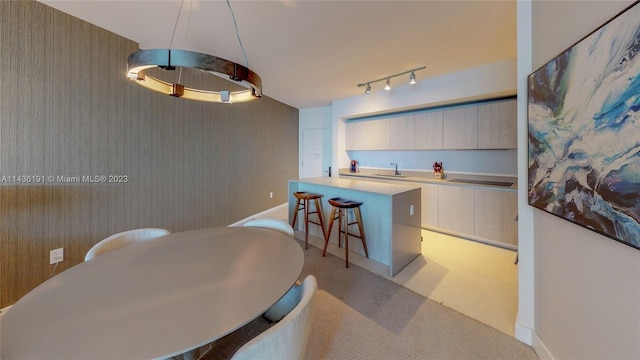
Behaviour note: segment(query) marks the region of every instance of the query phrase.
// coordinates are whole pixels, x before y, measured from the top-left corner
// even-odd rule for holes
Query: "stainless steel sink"
[[[373,174],[373,176],[389,177],[396,178],[404,178],[408,177],[407,175],[403,175],[385,174]]]
[[[451,182],[464,183],[482,185],[487,185],[498,186],[509,187],[514,183],[510,182],[493,181],[481,180],[480,180],[458,179],[449,179],[446,181]]]

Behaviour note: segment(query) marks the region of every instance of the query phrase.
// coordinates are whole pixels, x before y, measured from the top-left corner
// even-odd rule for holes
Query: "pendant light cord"
[[[229,0],[225,0],[231,13],[234,25],[237,38],[242,52],[244,57],[245,62],[245,66],[248,68],[249,66],[248,59],[244,48],[240,37],[234,12],[233,11],[230,4]]]
[[[176,31],[180,16],[184,2],[184,0],[181,1],[181,2],[179,11],[175,22],[173,31],[169,47],[169,49],[172,49],[172,46]]]
[[[230,4],[229,0],[226,0],[226,2],[230,11],[233,22],[236,35],[239,44],[243,55],[246,67],[248,68],[249,64],[247,56],[239,34],[236,18],[232,8]],[[169,49],[172,49],[174,39],[178,24],[181,12],[184,4],[184,0],[181,1],[181,2],[179,11],[175,22],[173,31],[169,47]]]
[[[173,47],[173,43],[175,36],[180,17],[182,9],[184,4],[184,0],[182,0],[180,6],[178,14],[176,18],[169,47],[170,51]],[[185,33],[185,38],[188,36],[190,24],[191,12],[193,1],[190,1],[189,18],[188,16],[186,35]],[[177,83],[181,83],[182,73],[182,67],[180,67]]]

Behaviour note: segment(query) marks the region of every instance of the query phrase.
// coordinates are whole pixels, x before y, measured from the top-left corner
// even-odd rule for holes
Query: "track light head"
[[[388,91],[389,90],[391,89],[390,82],[390,78],[387,78],[386,80],[386,84],[384,89]]]
[[[366,86],[365,90],[365,94],[367,94],[367,95],[371,93],[371,87],[369,83],[367,83]]]
[[[410,76],[409,84],[413,84],[412,85],[416,83],[415,71],[411,71]]]

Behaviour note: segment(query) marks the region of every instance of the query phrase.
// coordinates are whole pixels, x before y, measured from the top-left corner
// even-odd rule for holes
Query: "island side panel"
[[[393,195],[393,217],[392,221],[393,237],[391,265],[390,266],[391,276],[394,276],[412,261],[421,254],[421,189],[418,188],[413,190],[398,194]],[[413,204],[413,211],[411,214],[411,207]]]

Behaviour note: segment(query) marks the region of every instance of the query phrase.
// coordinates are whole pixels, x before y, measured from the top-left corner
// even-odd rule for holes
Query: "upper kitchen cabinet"
[[[511,98],[506,100],[491,100],[487,102],[457,105],[452,105],[446,108],[424,109],[410,113],[398,114],[390,114],[385,117],[363,120],[352,120],[346,122],[346,150],[432,150],[449,149],[453,150],[464,149],[517,149],[517,115],[516,100]]]
[[[443,148],[448,149],[476,149],[478,144],[477,139],[478,113],[478,109],[476,105],[470,105],[443,110]]]
[[[440,110],[418,113],[414,114],[414,133],[413,131],[414,148],[420,150],[443,149],[443,111]]]
[[[478,131],[477,140],[478,138],[478,148],[483,149],[517,149],[517,105],[516,100],[507,100],[482,104],[478,105],[477,115]]]
[[[390,150],[390,119],[381,119],[365,121],[347,121],[345,125],[346,145],[346,150]]]
[[[390,124],[390,149],[395,150],[410,150],[414,149],[414,115],[413,114],[389,118]]]

